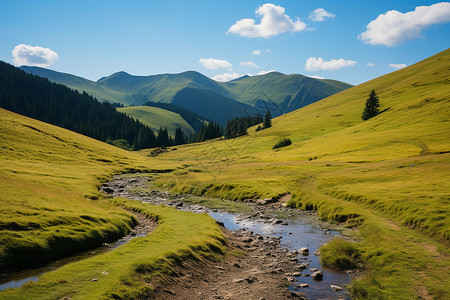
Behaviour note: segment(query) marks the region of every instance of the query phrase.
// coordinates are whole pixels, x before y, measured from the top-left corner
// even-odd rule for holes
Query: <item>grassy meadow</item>
[[[220,230],[213,219],[206,215],[182,212],[173,209],[142,204],[136,201],[128,201],[124,199],[106,199],[99,191],[100,184],[118,173],[143,171],[158,172],[176,169],[178,164],[163,162],[153,158],[148,158],[137,152],[129,152],[72,132],[0,109],[1,162],[0,166],[1,198],[0,217],[0,265],[2,270],[20,266],[27,266],[38,261],[52,260],[79,251],[90,249],[122,236],[130,231],[136,220],[126,209],[138,211],[158,220],[159,224],[157,230],[147,237],[136,239],[112,252],[71,264],[42,276],[38,283],[30,283],[19,289],[11,289],[0,292],[0,299],[35,299],[52,298],[57,299],[67,296],[73,299],[96,299],[120,297],[129,299],[148,294],[171,273],[174,264],[187,258],[195,259],[218,258],[225,250],[226,243]],[[92,278],[99,278],[95,283]]]
[[[156,107],[142,106],[131,106],[129,107],[117,108],[118,111],[125,113],[130,116],[136,119],[149,126],[156,131],[160,128],[167,128],[169,135],[174,137],[177,127],[180,127],[184,133],[188,136],[194,134],[195,130],[178,114],[161,108]]]
[[[355,298],[382,299],[413,299],[417,297],[443,299],[450,298],[449,253],[450,224],[448,219],[450,208],[449,184],[450,164],[450,49],[421,62],[349,89],[308,106],[275,119],[271,128],[257,132],[251,127],[247,136],[231,140],[218,139],[200,144],[186,145],[158,157],[170,163],[182,163],[184,168],[160,176],[156,184],[169,186],[171,191],[238,200],[273,197],[291,193],[290,205],[302,209],[317,209],[323,220],[345,223],[348,227],[359,228],[355,232],[361,256],[366,263],[366,274],[352,283],[351,289]],[[380,98],[382,113],[366,122],[361,119],[366,99],[373,88]],[[292,145],[274,150],[272,146],[284,138],[292,139]]]

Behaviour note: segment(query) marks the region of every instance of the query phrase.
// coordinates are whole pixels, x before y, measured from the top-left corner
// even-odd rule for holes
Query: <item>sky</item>
[[[271,71],[337,80],[356,85],[415,63],[450,47],[450,2],[403,0],[352,1],[321,0],[311,1],[294,0],[288,1],[176,1],[130,0],[124,1],[63,0],[0,0],[0,60],[16,65],[34,65],[83,77],[94,81],[119,71],[124,71],[133,75],[151,75],[165,73],[176,73],[193,70],[219,81],[227,81],[246,74],[255,75]]]

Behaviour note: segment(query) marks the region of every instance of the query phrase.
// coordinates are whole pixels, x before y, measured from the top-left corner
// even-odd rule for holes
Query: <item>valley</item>
[[[448,49],[418,63],[340,92],[272,119],[272,126],[259,131],[253,125],[246,135],[231,139],[217,138],[194,144],[178,145],[152,155],[153,149],[127,151],[92,138],[0,108],[1,166],[1,234],[0,265],[4,270],[27,266],[32,263],[52,261],[111,242],[131,232],[138,221],[129,211],[138,212],[159,223],[153,232],[106,253],[64,266],[18,288],[0,291],[0,299],[135,299],[172,296],[165,289],[183,295],[181,289],[175,290],[169,285],[179,281],[184,264],[195,266],[221,264],[237,257],[245,264],[245,257],[263,246],[258,244],[252,249],[236,249],[238,242],[209,215],[174,208],[199,205],[208,207],[211,214],[233,210],[264,214],[273,210],[275,214],[290,214],[301,219],[314,211],[320,221],[336,224],[348,243],[334,242],[320,230],[322,249],[321,262],[315,257],[314,267],[351,269],[358,265],[357,276],[350,281],[339,281],[353,299],[446,299],[449,295],[449,224],[450,124],[450,51]],[[113,180],[114,175],[138,176],[149,175],[152,179],[152,185],[136,187],[126,184],[120,189],[152,198],[151,189],[167,195],[182,195],[172,204],[159,205],[124,198],[122,194],[108,196],[101,192],[102,185]],[[219,95],[242,108],[255,104],[247,99],[255,98],[250,89],[240,87],[241,82],[248,84],[261,79],[255,76],[217,85],[225,93]],[[365,122],[361,118],[365,101],[373,89],[379,97],[381,113]],[[150,80],[121,73],[99,80],[107,88],[118,92],[125,79],[135,82]],[[197,105],[206,108],[212,91],[188,87],[173,93],[174,99],[181,93],[200,95]],[[179,116],[159,110],[159,124],[172,119],[189,129]],[[273,150],[273,146],[283,138],[289,138],[293,144]],[[289,236],[279,224],[273,231],[288,241]],[[278,279],[286,285],[292,272],[280,272]],[[234,101],[232,91],[242,89],[249,93]],[[305,234],[298,233],[288,251],[293,249]],[[267,224],[241,220],[262,228]],[[330,290],[330,297],[338,299],[340,294]],[[277,260],[282,252],[272,249]],[[321,282],[327,286],[331,284],[326,278]],[[222,271],[215,267],[206,272]],[[184,103],[186,96],[174,103]],[[313,293],[305,297],[320,298]],[[271,73],[262,76],[282,76]],[[296,297],[288,292],[285,297]],[[124,109],[142,109],[137,106]]]

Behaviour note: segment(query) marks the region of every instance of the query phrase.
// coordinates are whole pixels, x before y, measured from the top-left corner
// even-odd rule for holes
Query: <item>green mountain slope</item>
[[[424,296],[447,300],[450,296],[450,277],[442,277],[442,271],[450,268],[449,254],[450,232],[450,183],[448,178],[450,168],[450,49],[436,55],[408,67],[375,79],[274,119],[272,127],[258,132],[251,129],[248,136],[223,141],[219,140],[197,145],[184,146],[163,156],[168,162],[181,160],[188,166],[204,166],[197,173],[179,174],[175,177],[162,176],[159,182],[170,185],[175,192],[194,191],[202,195],[240,199],[278,197],[290,194],[289,205],[303,209],[317,209],[321,219],[342,223],[359,231],[352,231],[361,241],[358,245],[368,272],[351,284],[353,298],[374,299],[416,299]],[[374,89],[379,96],[383,113],[367,121],[361,119],[366,99]],[[292,145],[275,150],[271,147],[282,138],[291,138]],[[221,154],[217,158],[201,154],[212,152]]]
[[[127,104],[129,104],[125,102],[126,98],[126,94],[120,92],[120,91],[108,89],[98,85],[96,82],[80,77],[73,75],[65,73],[58,72],[51,70],[39,67],[22,66],[21,69],[28,73],[42,77],[54,82],[62,84],[67,86],[80,92],[86,91],[89,94],[96,98],[100,101],[105,101],[113,103],[116,102]]]
[[[144,126],[132,118],[116,111],[116,109],[107,102],[99,102],[86,93],[82,94],[63,85],[55,83],[41,77],[29,74],[11,65],[0,61],[0,107],[30,117],[83,134],[102,141],[108,141],[125,145],[133,145],[134,149],[148,148],[157,146],[157,142],[152,131],[148,126]]]
[[[142,106],[132,106],[130,107],[117,108],[118,111],[123,112],[132,117],[139,120],[143,123],[149,125],[153,129],[157,131],[160,128],[167,128],[170,135],[175,136],[175,131],[177,127],[180,127],[185,134],[190,135],[194,134],[195,130],[178,114],[161,108],[156,107]]]
[[[101,100],[106,100],[112,102],[119,102],[125,105],[141,105],[148,101],[168,103],[172,103],[180,91],[189,87],[190,98],[204,98],[209,95],[209,101],[219,101],[225,97],[246,104],[259,106],[259,113],[264,114],[267,108],[273,108],[273,115],[280,115],[304,106],[350,87],[347,83],[330,80],[320,80],[296,74],[286,75],[276,72],[251,77],[245,76],[225,83],[217,82],[197,72],[189,71],[177,74],[163,74],[148,76],[134,76],[124,72],[118,72],[94,82],[70,75],[35,67],[22,67],[23,70],[88,93]],[[233,102],[228,100],[232,106],[225,110],[230,113],[223,118],[227,120],[241,114],[233,109],[238,108]],[[183,102],[184,107],[199,114],[198,105],[192,105],[188,102]],[[212,110],[202,110],[208,114],[217,113]],[[204,116],[211,119],[211,116]]]
[[[253,105],[258,101],[266,101],[275,103],[280,107],[281,113],[276,114],[278,115],[295,110],[351,87],[351,85],[342,82],[330,80],[321,80],[296,74],[287,75],[277,72],[273,72],[263,75],[247,77],[243,77],[236,81],[232,81],[223,83],[232,93],[234,99],[247,104]]]
[[[108,77],[102,78],[97,81],[98,85],[106,88],[125,92],[127,93],[128,103],[137,104],[142,104],[147,101],[169,103],[171,103],[175,95],[182,89],[187,87],[211,91],[223,95],[228,95],[229,92],[217,82],[197,72],[192,71],[188,71],[177,74],[164,74],[148,76],[133,76],[123,72],[116,73]]]

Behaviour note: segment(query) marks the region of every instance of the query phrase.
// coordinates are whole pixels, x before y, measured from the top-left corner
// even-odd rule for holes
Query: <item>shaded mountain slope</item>
[[[244,116],[255,111],[249,106],[244,104],[210,91],[196,88],[184,88],[177,93],[173,99],[171,104],[175,105],[194,111],[204,118],[213,120],[219,123],[223,126],[226,124],[227,120],[240,116]]]

